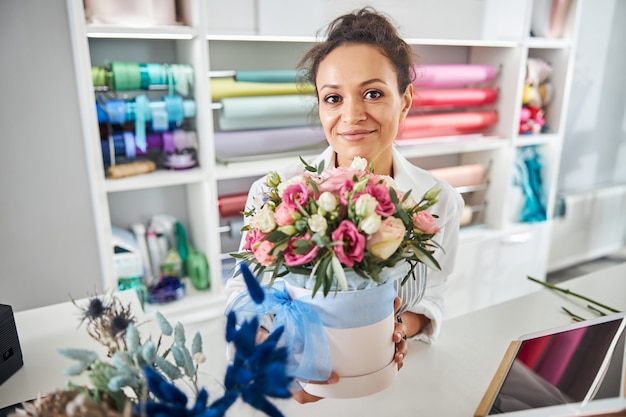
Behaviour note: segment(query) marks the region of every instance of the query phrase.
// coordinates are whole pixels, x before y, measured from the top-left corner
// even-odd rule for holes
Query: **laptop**
[[[475,417],[484,417],[494,415],[517,416],[626,416],[626,313],[618,313],[526,335],[511,343],[482,400],[475,412]]]

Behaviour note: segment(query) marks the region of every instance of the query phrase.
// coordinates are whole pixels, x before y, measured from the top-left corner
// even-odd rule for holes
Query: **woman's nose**
[[[364,105],[362,101],[357,99],[344,99],[342,110],[342,121],[349,123],[353,123],[364,120],[366,118],[366,114]]]

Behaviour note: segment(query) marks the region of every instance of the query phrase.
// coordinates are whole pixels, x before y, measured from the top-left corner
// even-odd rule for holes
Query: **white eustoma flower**
[[[287,187],[294,184],[305,184],[306,186],[306,182],[304,176],[300,175],[296,175],[296,176],[282,182],[278,185],[277,190],[280,195],[282,195]]]
[[[318,214],[313,214],[308,220],[308,225],[311,230],[315,233],[325,233],[327,229],[328,225],[326,219],[322,216]]]
[[[368,165],[368,163],[367,159],[356,156],[353,160],[350,166],[350,168],[362,171],[366,169]]]
[[[268,233],[272,231],[276,227],[276,223],[274,219],[274,212],[270,206],[265,205],[254,215],[255,226],[264,233]]]
[[[380,215],[372,214],[363,219],[363,220],[360,224],[360,228],[365,234],[371,235],[377,232],[380,228],[382,219]]]
[[[395,181],[392,176],[386,175],[380,175],[380,177],[383,181],[385,185],[389,188],[393,188],[397,189],[397,187]]]
[[[366,217],[374,213],[377,206],[378,202],[371,194],[367,194],[360,195],[355,204],[355,211],[357,215],[362,217]]]
[[[318,197],[317,203],[320,208],[326,212],[332,212],[337,206],[337,199],[335,195],[331,192],[325,191]]]

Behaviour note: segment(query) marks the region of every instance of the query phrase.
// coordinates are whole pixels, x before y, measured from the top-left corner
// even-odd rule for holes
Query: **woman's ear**
[[[410,110],[412,105],[414,92],[412,84],[408,84],[401,98],[402,103],[400,119],[400,124],[404,121]]]

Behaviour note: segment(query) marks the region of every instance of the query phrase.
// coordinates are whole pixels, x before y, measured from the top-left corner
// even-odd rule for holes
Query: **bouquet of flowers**
[[[392,267],[402,260],[411,265],[403,278],[402,283],[415,274],[416,267],[420,262],[433,269],[441,269],[433,255],[434,249],[440,246],[432,239],[440,231],[434,222],[437,216],[426,211],[436,203],[440,189],[431,189],[418,200],[408,191],[398,190],[391,176],[377,175],[365,159],[356,157],[350,166],[325,169],[323,161],[316,168],[300,158],[305,167],[303,174],[284,180],[275,172],[269,173],[265,184],[269,189],[243,213],[250,220],[242,230],[247,232],[242,251],[231,255],[252,265],[256,274],[271,273],[270,285],[277,278],[291,273],[308,276],[312,281],[313,296],[320,288],[325,296],[333,289],[344,291],[353,288],[346,277],[346,271],[354,271],[361,283],[378,285],[385,282],[384,269]]]

